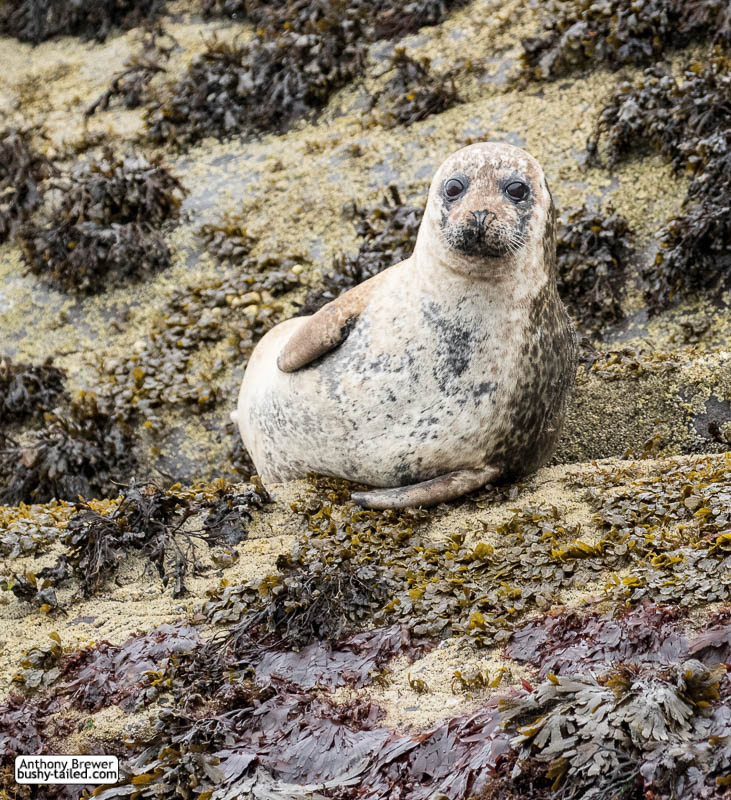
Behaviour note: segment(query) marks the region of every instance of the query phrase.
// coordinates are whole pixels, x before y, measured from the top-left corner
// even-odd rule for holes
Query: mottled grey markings
[[[477,406],[481,404],[483,398],[486,397],[491,400],[493,404],[496,402],[495,395],[499,385],[494,381],[482,381],[474,387],[473,394]]]
[[[422,312],[425,323],[437,334],[438,340],[437,357],[433,369],[434,376],[442,392],[446,394],[452,394],[458,391],[457,387],[450,385],[469,368],[475,348],[475,332],[459,321],[442,314],[439,305],[433,300],[423,299],[422,304]]]

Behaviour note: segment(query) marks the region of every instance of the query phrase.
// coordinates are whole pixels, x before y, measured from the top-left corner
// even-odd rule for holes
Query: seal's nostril
[[[490,217],[490,221],[496,218],[496,215],[492,212],[488,210],[481,210],[479,211],[474,211],[470,212],[473,217],[477,223],[479,227],[484,228],[485,224],[487,218]]]

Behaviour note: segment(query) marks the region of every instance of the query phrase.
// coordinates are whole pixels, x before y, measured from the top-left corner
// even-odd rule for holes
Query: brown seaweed
[[[42,182],[54,174],[55,170],[50,161],[30,144],[30,133],[14,128],[6,128],[0,132],[0,244],[12,236],[17,228],[40,203],[43,195]]]
[[[244,44],[209,41],[206,50],[196,57],[180,80],[163,91],[161,103],[147,112],[148,135],[152,141],[189,145],[207,136],[228,137],[243,132],[284,132],[295,119],[322,108],[333,92],[349,81],[360,71],[363,52],[357,43],[356,31],[325,6],[322,16],[301,32],[285,30],[273,38],[263,34],[251,43]]]
[[[42,503],[57,499],[75,499],[80,495],[89,498],[117,495],[116,482],[128,479],[136,464],[129,430],[124,421],[110,411],[105,400],[90,392],[73,399],[67,409],[61,407],[46,415],[42,428],[31,432],[23,442],[0,436],[0,476],[4,485],[0,489],[0,503]]]
[[[15,363],[6,357],[0,357],[0,428],[16,423],[39,417],[46,411],[51,411],[66,393],[65,382],[66,375],[64,371],[54,366],[50,357],[41,365],[19,362]]]
[[[452,75],[437,75],[431,72],[429,59],[417,60],[407,55],[403,49],[397,48],[384,71],[379,77],[390,76],[383,87],[370,98],[371,113],[378,124],[387,129],[402,125],[407,127],[434,114],[438,114],[461,102]]]
[[[155,100],[149,84],[156,75],[166,72],[166,68],[159,62],[166,60],[178,42],[159,26],[147,35],[141,52],[125,61],[125,69],[114,76],[109,88],[98,97],[85,111],[86,118],[92,116],[98,111],[107,111],[115,99],[119,98],[121,104],[130,109],[146,105]],[[165,37],[171,42],[166,46],[159,41]]]
[[[114,28],[130,29],[159,16],[165,8],[165,0],[84,0],[76,0],[72,4],[59,0],[20,0],[20,2],[3,2],[0,6],[0,33],[17,38],[21,41],[37,44],[50,38],[62,35],[74,35],[86,40],[103,41]]]
[[[725,0],[646,0],[640,4],[632,0],[609,0],[599,3],[588,0],[550,0],[542,6],[545,15],[544,34],[523,39],[522,78],[549,79],[601,64],[613,69],[631,65],[647,65],[657,61],[670,50],[687,45],[693,38],[727,45],[731,39],[731,12]]]
[[[623,317],[622,300],[631,248],[629,241],[630,230],[627,221],[610,208],[606,214],[601,212],[595,213],[584,207],[568,215],[567,221],[559,227],[557,238],[558,290],[562,298],[567,304],[572,315],[587,330],[597,331],[607,324],[619,321]]]
[[[656,313],[678,296],[693,291],[711,292],[726,287],[731,273],[731,159],[729,152],[731,145],[731,61],[718,50],[705,62],[691,62],[685,70],[682,83],[659,66],[648,69],[637,86],[622,82],[602,112],[588,147],[591,157],[598,158],[600,143],[606,138],[606,153],[611,164],[625,158],[640,147],[658,150],[672,163],[676,171],[691,175],[692,180],[680,215],[668,221],[657,236],[659,247],[654,263],[644,268],[645,298],[651,312]]]
[[[132,153],[120,159],[107,149],[101,157],[76,166],[65,182],[58,183],[63,196],[58,208],[47,214],[43,224],[27,223],[18,234],[26,262],[33,273],[46,276],[56,286],[65,291],[90,294],[102,291],[121,278],[151,274],[170,265],[170,253],[158,228],[163,221],[176,217],[185,191],[179,181],[156,159],[151,161]]]
[[[649,796],[656,798],[696,798],[713,796],[716,775],[723,779],[731,766],[731,715],[727,706],[728,682],[724,666],[709,669],[697,661],[689,660],[666,666],[622,666],[599,676],[589,673],[568,677],[547,674],[546,680],[521,698],[503,701],[499,707],[506,716],[506,726],[520,750],[513,776],[519,773],[525,763],[542,766],[548,779],[553,780],[552,789],[568,799]]]

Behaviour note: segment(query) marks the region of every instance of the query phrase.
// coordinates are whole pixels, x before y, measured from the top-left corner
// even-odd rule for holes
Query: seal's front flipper
[[[313,315],[292,335],[283,348],[277,360],[277,365],[282,372],[293,372],[305,366],[338,346],[346,339],[357,319],[370,300],[373,288],[373,280],[380,278],[381,273],[355,287],[324,306]]]
[[[381,489],[365,492],[352,493],[352,500],[362,506],[374,509],[403,508],[419,506],[432,506],[453,499],[480,488],[498,477],[500,470],[496,466],[479,470],[458,470],[417,484],[389,489]]]

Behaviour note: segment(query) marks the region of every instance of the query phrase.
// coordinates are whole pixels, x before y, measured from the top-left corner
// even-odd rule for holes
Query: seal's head
[[[432,254],[439,254],[444,265],[455,271],[486,278],[510,275],[510,263],[540,260],[546,274],[551,275],[555,267],[555,248],[546,247],[546,236],[553,242],[554,214],[552,200],[542,169],[536,160],[523,149],[504,143],[477,143],[461,149],[448,158],[438,170],[432,182],[418,246],[427,246]]]

